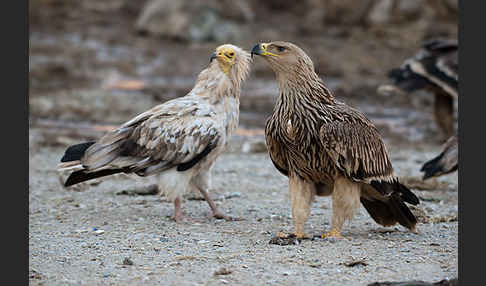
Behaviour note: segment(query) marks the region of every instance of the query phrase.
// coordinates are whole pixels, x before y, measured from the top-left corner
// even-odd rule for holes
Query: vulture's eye
[[[279,52],[283,52],[285,49],[285,47],[279,46],[278,45],[277,49]]]

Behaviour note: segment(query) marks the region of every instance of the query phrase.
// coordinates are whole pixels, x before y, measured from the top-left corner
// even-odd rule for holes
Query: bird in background
[[[266,142],[270,157],[277,170],[289,178],[290,201],[294,228],[292,234],[280,233],[276,236],[286,239],[291,237],[304,238],[310,237],[303,229],[310,212],[310,207],[315,195],[332,197],[332,217],[330,230],[321,236],[342,238],[341,232],[344,222],[352,219],[361,202],[365,209],[376,222],[384,226],[391,226],[398,223],[416,233],[417,220],[406,204],[418,205],[419,199],[405,185],[401,184],[395,176],[385,145],[377,129],[363,113],[337,100],[316,73],[311,59],[300,47],[288,42],[277,41],[268,43],[261,43],[254,46],[251,53],[263,57],[275,74],[278,85],[278,97],[272,114],[267,120],[265,130]]]
[[[118,173],[133,173],[139,176],[158,175],[158,185],[161,193],[174,203],[174,220],[178,222],[185,220],[181,207],[182,197],[186,192],[196,190],[200,192],[208,203],[215,218],[230,220],[235,219],[220,212],[207,192],[211,189],[211,170],[217,158],[225,149],[233,132],[237,127],[239,119],[239,109],[241,85],[248,76],[251,59],[250,54],[237,46],[226,44],[218,47],[211,56],[209,66],[198,75],[194,87],[187,95],[170,100],[136,116],[103,136],[98,141],[81,143],[67,148],[59,166],[59,170],[72,170],[64,185],[71,186],[81,182]]]
[[[385,85],[380,86],[378,90],[382,92],[385,91],[413,93],[414,91],[423,89],[434,93],[434,110],[435,120],[447,140],[443,145],[441,153],[434,158],[423,164],[420,171],[424,172],[423,180],[451,173],[458,169],[458,137],[454,129],[454,102],[458,97],[459,72],[458,57],[458,45],[457,40],[439,38],[424,42],[420,50],[413,57],[406,59],[400,67],[391,70],[388,75],[393,81],[393,86]]]
[[[406,93],[413,94],[414,91],[421,90],[425,90],[434,94],[434,115],[435,121],[443,133],[444,141],[451,137],[455,134],[454,127],[454,102],[458,97],[458,84],[459,78],[458,73],[459,69],[458,60],[458,45],[457,40],[440,38],[427,41],[423,43],[419,51],[413,56],[405,60],[399,68],[394,68],[388,73],[388,77],[392,80],[392,85],[382,85],[377,89],[381,94],[400,93]]]
[[[420,170],[423,174],[423,180],[430,179],[428,178],[436,177],[451,173],[458,170],[458,152],[459,154],[458,145],[459,143],[458,136],[452,136],[443,145],[441,153],[432,159],[423,164]]]

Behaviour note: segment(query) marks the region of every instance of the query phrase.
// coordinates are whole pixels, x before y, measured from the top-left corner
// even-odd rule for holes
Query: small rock
[[[294,235],[290,235],[286,238],[280,237],[279,236],[278,234],[270,239],[269,244],[274,244],[282,246],[291,245],[299,245],[300,243],[300,239],[296,238]]]
[[[132,260],[130,258],[126,257],[123,261],[123,265],[132,265],[134,264]]]
[[[241,193],[239,192],[234,192],[230,194],[226,196],[225,195],[225,199],[236,198],[241,197]]]
[[[31,272],[31,274],[29,276],[30,279],[41,279],[43,278],[41,274],[36,270],[32,269]]]
[[[348,267],[352,267],[360,265],[366,266],[369,264],[365,262],[364,259],[359,259],[361,260],[355,260],[348,262],[344,263],[344,265]]]
[[[324,240],[329,242],[331,243],[335,243],[339,240],[335,237],[325,237]]]
[[[101,234],[103,234],[105,231],[101,229],[93,228],[94,233],[98,235]]]
[[[229,269],[224,267],[221,267],[220,269],[214,272],[214,276],[223,275],[228,275],[232,273],[233,272]]]

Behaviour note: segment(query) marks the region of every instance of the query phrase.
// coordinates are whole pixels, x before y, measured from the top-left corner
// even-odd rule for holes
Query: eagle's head
[[[312,61],[308,55],[299,47],[289,42],[279,41],[273,41],[275,42],[264,43],[260,43],[254,46],[251,52],[252,56],[257,55],[263,56],[270,66],[278,76],[280,75],[297,73],[314,73],[314,66]]]

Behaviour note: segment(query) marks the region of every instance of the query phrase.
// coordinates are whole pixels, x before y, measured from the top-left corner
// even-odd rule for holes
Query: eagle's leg
[[[311,236],[306,234],[304,230],[304,226],[309,215],[310,211],[311,204],[313,200],[315,193],[315,188],[314,183],[309,183],[304,180],[297,175],[293,174],[294,175],[289,176],[289,186],[291,206],[294,226],[294,230],[292,234],[294,236],[301,239],[304,238],[311,238]],[[285,234],[280,234],[280,238],[285,238]]]
[[[323,238],[328,237],[342,238],[341,230],[346,220],[351,220],[353,217],[360,204],[360,185],[349,180],[348,178],[340,177],[335,181],[334,186],[334,190],[332,194],[333,214],[331,224],[331,230],[328,232],[322,235]]]
[[[435,93],[434,104],[434,110],[435,120],[444,134],[446,139],[450,138],[454,133],[454,125],[453,106],[454,108],[453,102],[453,98],[447,94],[441,93]]]
[[[230,216],[225,215],[220,212],[217,207],[213,200],[210,198],[209,194],[206,190],[199,188],[198,188],[201,193],[202,194],[209,205],[212,211],[213,215],[214,218],[219,219],[223,219],[229,221],[243,220],[240,218],[234,218]]]

